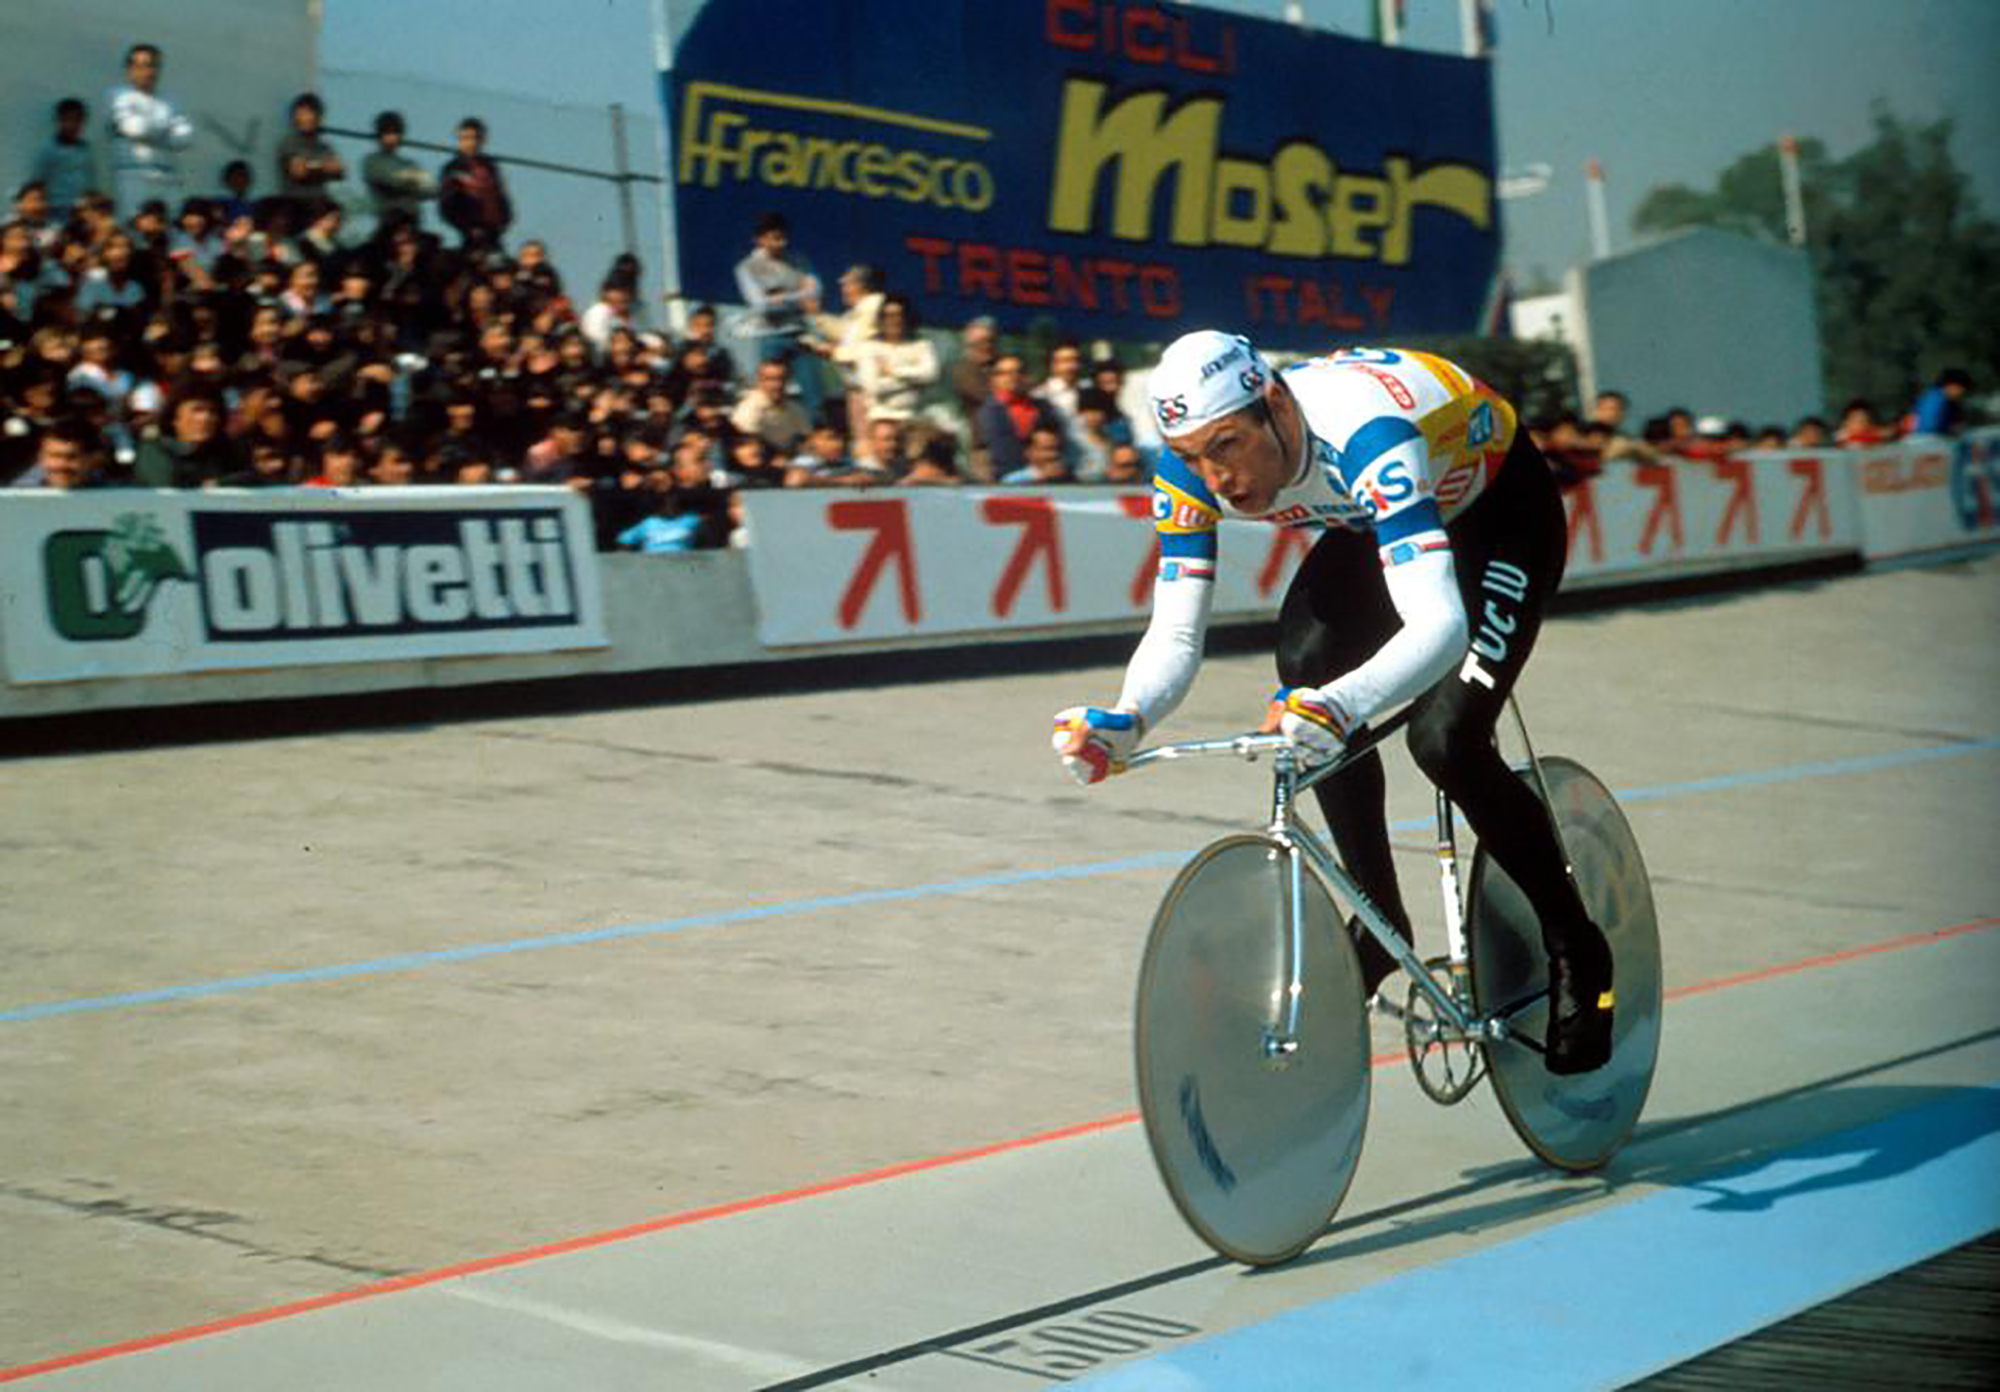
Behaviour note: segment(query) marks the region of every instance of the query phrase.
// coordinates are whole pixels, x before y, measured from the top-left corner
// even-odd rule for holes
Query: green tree
[[[1815,276],[1826,394],[1831,407],[1865,396],[1884,414],[1896,415],[1946,365],[1966,368],[1982,393],[2000,385],[2000,225],[1983,215],[1950,151],[1951,121],[1908,125],[1878,104],[1874,110],[1875,138],[1846,159],[1832,160],[1819,140],[1800,141],[1800,165],[1809,254]],[[1723,171],[1712,190],[1670,184],[1651,190],[1634,215],[1635,230],[1652,234],[1700,224],[1783,241],[1786,231],[1778,153],[1769,147],[1744,155]]]

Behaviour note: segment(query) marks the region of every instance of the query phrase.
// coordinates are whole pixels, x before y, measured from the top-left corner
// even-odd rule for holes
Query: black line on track
[[[759,1388],[754,1392],[805,1392],[928,1355],[953,1355],[958,1346],[1124,1297],[1238,1265],[1232,1259],[1216,1256],[1164,1269],[915,1341]],[[1876,1062],[1717,1110],[1640,1127],[1621,1155],[1625,1156],[1655,1140],[1693,1130],[1879,1073],[2000,1037],[2000,1025],[1889,1059]],[[1446,1189],[1341,1218],[1329,1225],[1316,1241],[1351,1229],[1388,1221],[1440,1204],[1465,1198],[1514,1179],[1552,1172],[1537,1160],[1526,1158],[1483,1171],[1477,1178]],[[1738,1152],[1687,1168],[1696,1172],[1741,1161]],[[1247,1278],[1284,1268],[1246,1268]],[[1604,1189],[1617,1189],[1632,1179],[1604,1181]],[[1642,1182],[1662,1183],[1661,1175],[1645,1175]]]

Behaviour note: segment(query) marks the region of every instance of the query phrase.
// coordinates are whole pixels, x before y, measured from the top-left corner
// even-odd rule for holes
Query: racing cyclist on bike
[[[1150,403],[1165,440],[1155,478],[1154,514],[1161,550],[1151,619],[1113,707],[1072,707],[1056,715],[1055,746],[1066,768],[1085,785],[1121,771],[1140,739],[1176,709],[1197,673],[1213,592],[1220,518],[1231,515],[1320,532],[1281,604],[1273,712],[1285,737],[1313,758],[1333,757],[1367,720],[1414,699],[1407,743],[1417,764],[1465,814],[1483,844],[1522,889],[1539,916],[1551,987],[1546,1064],[1555,1073],[1591,1072],[1609,1058],[1613,1012],[1611,951],[1578,896],[1545,808],[1499,754],[1493,732],[1563,573],[1568,542],[1557,480],[1505,400],[1445,358],[1404,350],[1351,348],[1275,372],[1246,338],[1203,329],[1171,344],[1148,382]],[[1314,789],[1346,868],[1407,941],[1413,937],[1390,853],[1382,760],[1373,751]],[[1368,997],[1395,968],[1394,958],[1354,922]]]

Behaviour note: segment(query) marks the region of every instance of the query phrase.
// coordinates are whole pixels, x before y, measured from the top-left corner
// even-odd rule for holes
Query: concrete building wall
[[[1615,388],[1630,396],[1634,422],[1682,404],[1699,416],[1715,414],[1752,424],[1786,423],[1824,410],[1818,325],[1809,262],[1803,252],[1711,229],[1694,229],[1638,249],[1573,269],[1568,280],[1586,329],[1577,345],[1585,400],[1600,389]]]
[[[123,82],[123,56],[133,43],[150,42],[163,49],[164,67],[159,90],[196,124],[194,143],[180,155],[186,197],[219,193],[221,167],[231,159],[245,158],[253,165],[257,193],[275,192],[274,147],[286,128],[291,98],[313,86],[317,63],[317,0],[25,0],[0,3],[0,190],[9,202],[53,132],[52,108],[62,97],[78,97],[89,107],[89,133],[107,193],[109,165],[104,128],[109,90]]]

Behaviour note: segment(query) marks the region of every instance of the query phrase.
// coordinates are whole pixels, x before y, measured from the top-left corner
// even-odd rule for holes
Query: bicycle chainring
[[[1440,1016],[1430,998],[1414,982],[1408,987],[1403,1016],[1406,1049],[1419,1086],[1434,1102],[1449,1106],[1461,1101],[1486,1077],[1487,1061],[1482,1043],[1458,1030]],[[1468,990],[1455,985],[1448,958],[1436,957],[1425,960],[1426,971],[1440,990],[1456,999],[1465,1014],[1475,1013]]]

